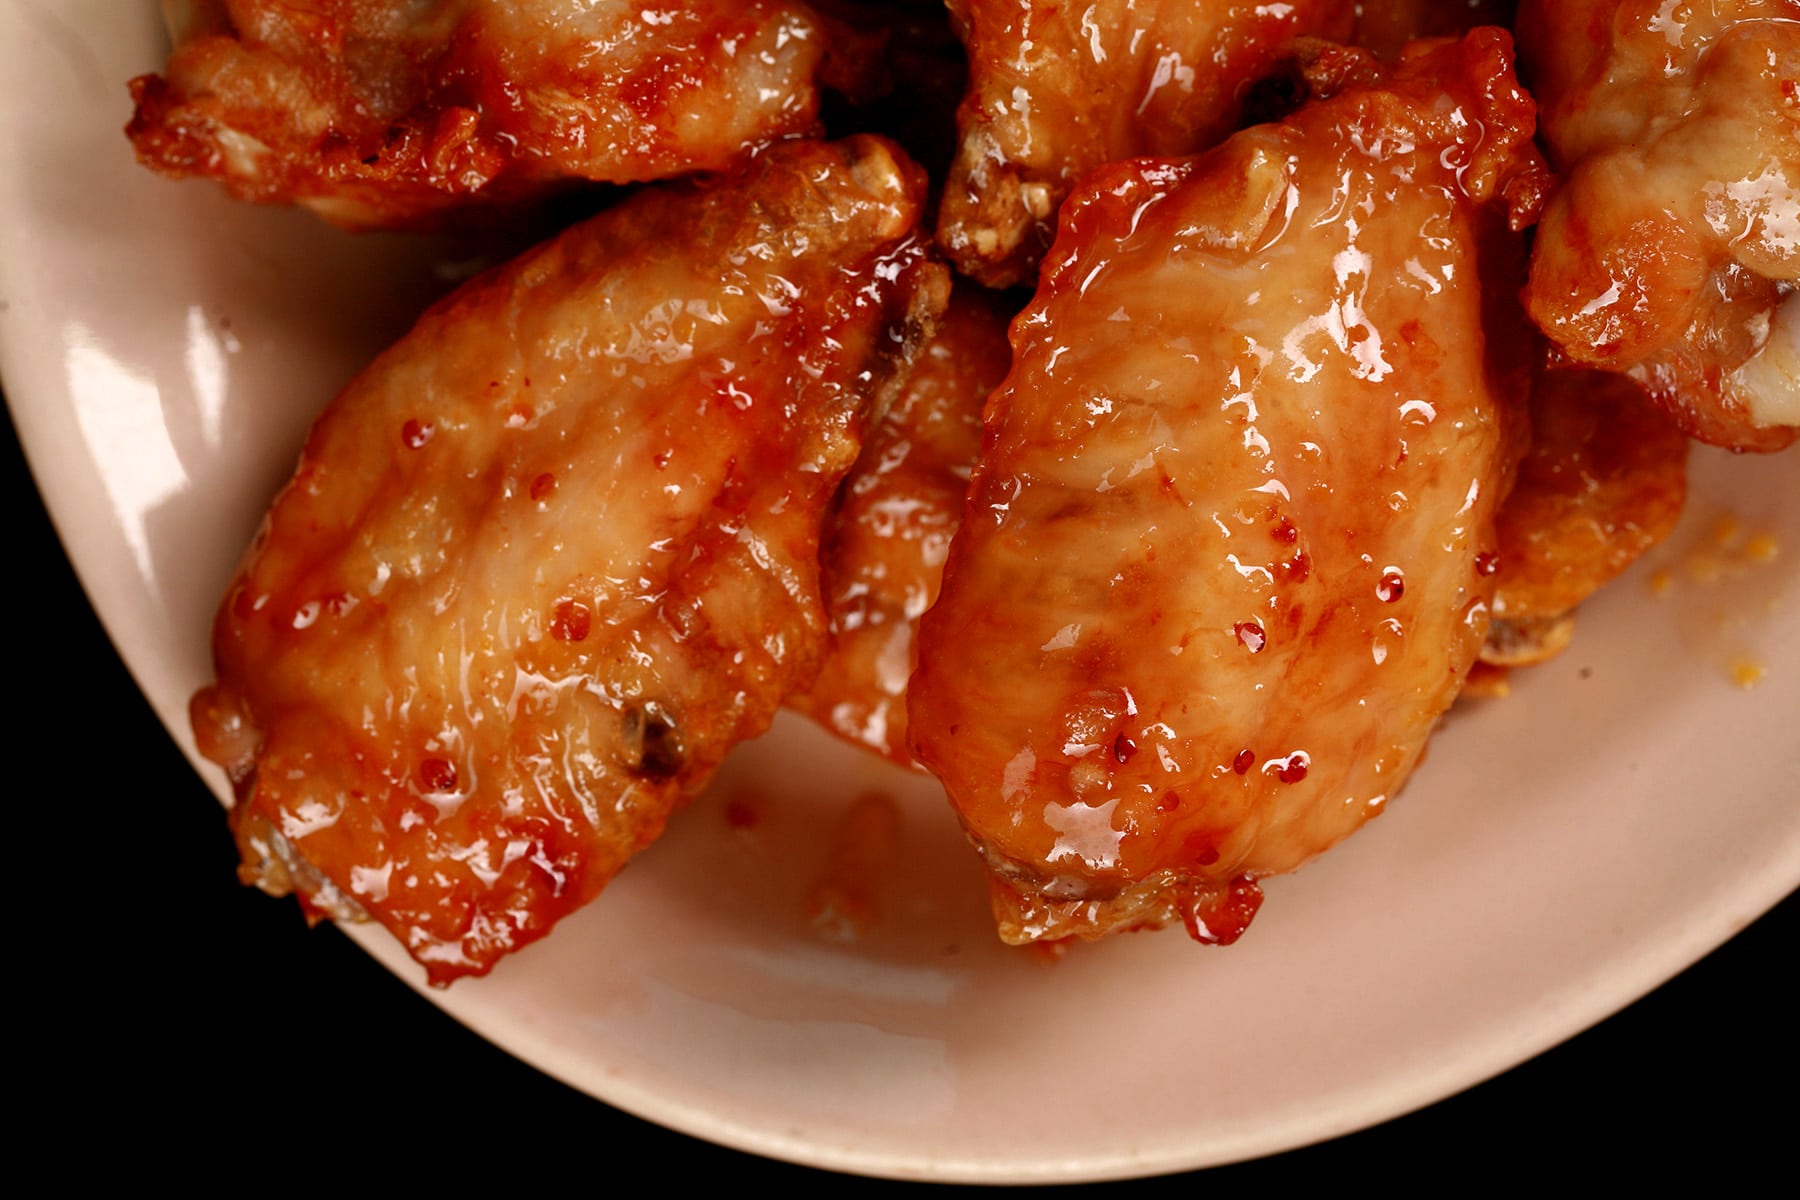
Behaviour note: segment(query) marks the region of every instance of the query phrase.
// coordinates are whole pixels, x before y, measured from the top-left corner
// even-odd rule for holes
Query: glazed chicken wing
[[[826,642],[817,574],[819,526],[837,484],[856,458],[866,408],[884,396],[943,301],[946,272],[925,262],[926,238],[914,234],[924,179],[887,144],[864,137],[836,146],[797,142],[767,151],[742,183],[647,191],[451,295],[346,390],[316,424],[299,465],[222,604],[213,633],[217,680],[191,707],[201,751],[228,769],[238,797],[232,816],[247,879],[277,893],[296,889],[318,910],[380,920],[440,983],[485,970],[593,897],[701,786],[733,744],[764,729],[784,694],[811,680]]]
[[[1685,502],[1688,438],[1631,378],[1609,372],[1559,367],[1545,372],[1534,383],[1530,402],[1532,445],[1497,519],[1499,554],[1492,624],[1482,660],[1496,665],[1515,666],[1540,662],[1565,648],[1573,631],[1574,608],[1671,532]]]
[[[1078,176],[1101,164],[1132,156],[1185,154],[1203,149],[1230,133],[1241,115],[1244,89],[1269,69],[1283,44],[1298,33],[1346,38],[1352,17],[1350,0],[1297,0],[1283,4],[1240,4],[1211,0],[1104,0],[1076,5],[1033,0],[949,0],[970,57],[969,90],[958,113],[960,148],[945,187],[938,227],[939,243],[961,271],[992,287],[1029,282],[1056,228],[1056,211]]]
[[[966,284],[954,290],[945,318],[882,421],[872,429],[828,522],[821,563],[832,646],[815,684],[788,703],[842,737],[907,766],[913,761],[906,737],[905,686],[916,664],[915,641],[919,619],[938,597],[948,547],[960,521],[968,478],[979,451],[983,401],[1005,376],[1010,362],[1005,309],[998,299]]]
[[[337,224],[351,227],[416,225],[471,199],[504,203],[535,195],[563,180],[640,181],[737,166],[762,144],[814,129],[817,103],[813,80],[822,52],[815,20],[803,4],[783,0],[485,0],[174,0],[168,6],[177,45],[163,74],[133,81],[137,110],[128,131],[143,162],[166,175],[213,177],[242,200],[303,203]]]
[[[1523,321],[1496,332],[1483,312],[1504,313],[1516,273],[1484,288],[1488,259],[1522,254],[1505,223],[1527,221],[1544,168],[1531,148],[1532,102],[1514,83],[1508,35],[1486,28],[1461,41],[1424,45],[1387,73],[1360,51],[1318,47],[1306,73],[1321,96],[1282,124],[1254,127],[1195,160],[1123,162],[1094,173],[1070,199],[1037,296],[1013,326],[1014,368],[986,410],[986,441],[938,602],[924,619],[909,708],[915,752],[941,779],[991,871],[1001,937],[1015,944],[1182,921],[1200,941],[1232,941],[1260,902],[1255,878],[1296,867],[1376,815],[1402,784],[1483,643],[1492,588],[1493,518],[1522,442]]]
[[[1792,0],[1725,0],[1673,6],[1654,0],[1526,0],[1520,11],[1520,50],[1541,103],[1543,135],[1565,183],[1547,209],[1536,239],[1528,298],[1532,317],[1565,354],[1579,363],[1626,372],[1645,386],[1698,439],[1738,449],[1776,451],[1800,435],[1800,4]]]

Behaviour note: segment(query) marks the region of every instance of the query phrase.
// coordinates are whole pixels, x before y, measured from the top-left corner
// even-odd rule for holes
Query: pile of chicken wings
[[[174,48],[163,73],[136,79],[130,137],[142,162],[166,176],[211,178],[246,201],[301,204],[343,228],[534,228],[575,204],[593,213],[443,299],[327,407],[218,610],[214,681],[191,705],[200,750],[229,773],[245,879],[325,914],[385,924],[439,984],[485,971],[593,897],[784,704],[876,754],[937,776],[990,875],[998,931],[1008,943],[1053,942],[1178,923],[1202,943],[1235,941],[1262,903],[1257,880],[1301,865],[1386,808],[1472,674],[1537,663],[1568,644],[1577,606],[1669,531],[1683,504],[1688,442],[1776,453],[1800,436],[1800,5],[1790,0],[1508,0],[1230,3],[1207,0],[189,0],[168,6]]]

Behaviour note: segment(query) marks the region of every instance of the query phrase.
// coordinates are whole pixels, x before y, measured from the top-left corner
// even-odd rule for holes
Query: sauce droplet
[[[1123,732],[1115,737],[1112,749],[1113,759],[1120,764],[1124,764],[1134,755],[1137,749],[1136,743]]]
[[[1283,758],[1269,760],[1263,767],[1264,773],[1273,773],[1285,784],[1298,783],[1306,778],[1310,764],[1310,756],[1304,751],[1295,751]]]
[[[551,633],[557,640],[567,642],[579,642],[585,640],[591,629],[591,612],[587,606],[575,600],[564,600],[557,605],[551,621]]]
[[[529,493],[532,500],[540,502],[547,500],[556,491],[557,481],[553,474],[546,472],[538,475],[534,478],[530,486]]]
[[[1392,603],[1399,600],[1404,595],[1405,585],[1404,576],[1398,567],[1389,566],[1385,568],[1376,588],[1377,597],[1384,603]]]
[[[1255,620],[1236,622],[1233,627],[1234,633],[1241,644],[1253,654],[1261,652],[1266,644],[1266,636],[1264,628]]]
[[[1500,567],[1500,557],[1497,552],[1489,551],[1484,551],[1477,554],[1474,564],[1477,574],[1483,577],[1490,577],[1497,573]]]
[[[1232,766],[1234,771],[1240,775],[1246,774],[1255,762],[1255,754],[1248,747],[1240,750],[1234,758]]]
[[[433,792],[448,792],[456,789],[458,781],[458,774],[455,766],[442,758],[428,757],[421,762],[419,771],[421,781],[427,790]]]
[[[1184,907],[1183,920],[1191,938],[1203,944],[1229,945],[1239,938],[1252,921],[1262,902],[1262,894],[1256,882],[1246,874],[1235,877],[1221,892],[1209,893],[1197,899],[1191,908]]]
[[[416,450],[424,446],[432,437],[434,430],[433,426],[429,424],[421,424],[417,419],[408,419],[404,424],[402,430],[402,439],[407,448]]]

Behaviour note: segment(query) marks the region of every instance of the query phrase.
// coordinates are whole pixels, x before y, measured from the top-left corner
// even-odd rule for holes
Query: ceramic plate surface
[[[1200,951],[1176,931],[1082,948],[1052,967],[994,942],[980,872],[933,785],[882,767],[789,719],[736,756],[720,782],[594,904],[496,972],[431,998],[490,1039],[591,1094],[685,1132],[783,1159],[880,1175],[995,1181],[1067,1180],[1157,1173],[1267,1153],[1364,1126],[1444,1096],[1521,1060],[1621,1007],[1726,938],[1800,883],[1799,752],[1791,729],[1800,695],[1800,459],[1696,455],[1696,499],[1673,541],[1585,610],[1574,650],[1516,681],[1512,699],[1459,707],[1393,810],[1300,874],[1266,882],[1267,901],[1249,936],[1228,951]],[[155,5],[103,0],[9,0],[0,14],[0,365],[18,429],[64,541],[115,642],[173,736],[193,758],[184,705],[210,674],[206,641],[216,598],[321,405],[445,285],[441,247],[395,238],[345,237],[300,214],[233,205],[209,185],[164,183],[137,167],[119,131],[130,113],[123,80],[157,66],[164,48]],[[879,916],[859,939],[837,940],[807,915],[848,814],[892,802],[901,828],[892,858],[871,882]],[[420,975],[383,933],[361,932],[362,944],[407,979]],[[1046,1121],[1064,1097],[1079,1120]]]

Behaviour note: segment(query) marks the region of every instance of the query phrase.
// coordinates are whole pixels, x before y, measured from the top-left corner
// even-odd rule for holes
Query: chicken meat
[[[944,562],[961,517],[968,479],[979,450],[983,401],[1005,376],[1011,359],[1006,330],[1009,309],[1001,299],[965,283],[954,290],[944,320],[883,420],[873,428],[831,514],[823,547],[823,577],[832,648],[814,686],[788,703],[840,736],[906,766],[913,762],[906,736],[906,685],[915,667],[917,624],[939,595]]]
[[[778,0],[471,0],[171,0],[165,5],[176,44],[163,73],[133,80],[136,111],[127,130],[143,163],[168,176],[214,178],[241,200],[301,204],[345,227],[401,227],[437,223],[462,206],[520,203],[575,179],[623,183],[737,167],[768,142],[815,131],[818,100],[814,81],[825,53],[817,20],[804,4]]]
[[[826,647],[817,550],[826,507],[855,458],[871,407],[886,403],[948,294],[947,275],[916,230],[924,177],[888,143],[863,136],[840,144],[788,143],[767,151],[740,182],[649,189],[444,299],[327,408],[224,600],[214,626],[215,681],[190,706],[199,748],[230,773],[243,876],[272,892],[299,891],[312,911],[381,921],[439,983],[484,971],[592,897],[704,785],[730,747],[765,729],[785,694],[811,681]]]
[[[1489,636],[1482,653],[1484,662],[1504,666],[1529,665],[1553,656],[1570,644],[1576,607],[1671,532],[1685,504],[1689,439],[1635,381],[1616,373],[1566,367],[1545,371],[1534,383],[1530,401],[1532,445],[1498,517],[1498,567]]]
[[[1533,318],[1562,352],[1577,363],[1628,373],[1699,440],[1740,450],[1777,451],[1800,437],[1800,0],[1721,0],[1679,5],[1653,0],[1525,0],[1518,21],[1521,57],[1542,108],[1542,135],[1563,182],[1537,232],[1527,300]]]
[[[1037,294],[1013,326],[1014,368],[986,409],[985,443],[938,603],[924,618],[909,705],[914,752],[942,781],[990,871],[1000,936],[1015,944],[1181,922],[1202,942],[1233,941],[1261,902],[1257,878],[1296,867],[1378,814],[1401,787],[1482,646],[1494,584],[1495,517],[1523,447],[1528,334],[1515,299],[1525,225],[1541,201],[1545,169],[1532,145],[1533,103],[1515,82],[1507,33],[1481,28],[1462,40],[1418,44],[1389,70],[1362,51],[1311,43],[1301,73],[1317,96],[1282,123],[1253,127],[1196,159],[1126,161],[1094,172],[1069,200]]]
[[[1030,0],[950,0],[950,9],[968,50],[969,87],[957,115],[960,146],[945,187],[938,223],[939,243],[960,271],[993,288],[1031,281],[1056,229],[1057,210],[1080,175],[1104,163],[1133,156],[1186,154],[1206,148],[1235,129],[1251,85],[1269,71],[1285,41],[1300,34],[1348,38],[1353,13],[1349,0],[1297,0],[1282,4],[1243,4],[1207,0],[1104,0],[1076,5]]]

